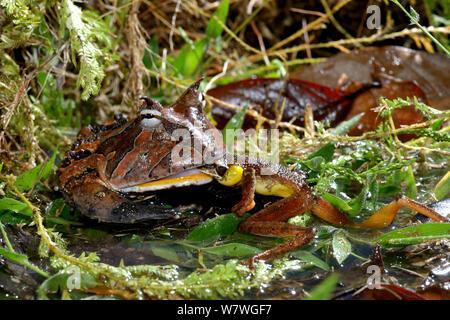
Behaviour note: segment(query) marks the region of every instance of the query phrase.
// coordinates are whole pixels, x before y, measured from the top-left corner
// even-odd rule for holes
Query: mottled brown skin
[[[144,97],[144,109],[148,111],[159,112],[160,125],[153,127],[147,127],[143,124],[146,119],[141,113],[129,120],[120,119],[115,123],[108,126],[94,127],[86,127],[81,130],[72,148],[67,154],[60,171],[60,185],[67,199],[75,204],[83,214],[96,219],[107,222],[130,223],[153,219],[165,219],[173,217],[173,212],[169,210],[164,210],[155,206],[145,207],[137,201],[130,201],[130,196],[119,191],[125,188],[143,183],[160,179],[199,166],[173,163],[170,154],[174,146],[179,143],[171,138],[176,129],[188,129],[192,138],[196,137],[200,144],[191,149],[192,156],[202,154],[205,148],[218,145],[216,149],[220,151],[222,141],[217,141],[216,137],[206,136],[202,132],[214,126],[203,116],[203,111],[198,99],[198,88],[199,82],[195,82],[174,104],[165,108],[158,103]]]
[[[107,126],[82,128],[72,149],[68,152],[60,170],[60,185],[67,199],[73,203],[87,216],[107,222],[131,223],[151,219],[166,219],[172,217],[173,213],[154,206],[135,201],[132,194],[121,191],[125,188],[151,181],[156,181],[192,168],[203,168],[211,170],[211,165],[203,163],[189,165],[173,163],[169,155],[173,148],[178,142],[170,138],[177,128],[188,129],[191,137],[200,139],[201,144],[192,147],[191,155],[202,154],[206,148],[212,148],[215,161],[213,167],[214,175],[222,176],[225,169],[232,165],[239,165],[244,169],[243,176],[239,184],[242,188],[242,200],[231,209],[240,216],[254,207],[254,195],[258,183],[267,182],[270,189],[277,185],[290,187],[292,194],[259,211],[239,225],[239,231],[252,234],[271,236],[290,236],[294,239],[256,255],[248,262],[251,266],[255,260],[265,260],[296,249],[310,242],[315,235],[315,229],[291,225],[285,222],[290,218],[310,210],[321,219],[336,225],[357,226],[375,228],[389,225],[401,207],[407,206],[438,221],[449,221],[433,210],[405,197],[399,197],[390,204],[375,213],[372,217],[360,224],[354,224],[322,198],[315,195],[314,191],[305,181],[306,175],[300,171],[291,171],[283,166],[241,156],[231,157],[223,152],[223,145],[220,134],[205,135],[203,130],[210,129],[219,133],[205,117],[199,99],[198,80],[172,105],[165,107],[147,98],[144,99],[144,109],[137,116],[129,120],[121,119]],[[156,125],[149,125],[147,120],[157,118]]]

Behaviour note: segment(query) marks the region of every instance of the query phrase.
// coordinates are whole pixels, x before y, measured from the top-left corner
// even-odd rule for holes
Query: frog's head
[[[164,107],[159,103],[146,97],[142,97],[143,105],[137,116],[118,129],[98,146],[97,153],[103,154],[107,160],[106,165],[99,169],[100,176],[114,189],[123,192],[140,192],[164,189],[171,187],[206,183],[212,179],[194,169],[210,164],[223,156],[224,147],[220,132],[209,122],[204,113],[205,100],[199,89],[201,78],[193,84],[171,105]]]
[[[144,101],[140,114],[142,124],[152,126],[161,124],[168,128],[175,127],[187,130],[185,133],[190,135],[192,139],[196,139],[200,142],[204,144],[211,142],[206,135],[206,131],[211,130],[218,131],[210,122],[206,117],[204,113],[204,108],[206,104],[204,97],[199,88],[202,77],[193,84],[172,104],[163,108],[158,102],[154,101],[147,97],[140,98]]]

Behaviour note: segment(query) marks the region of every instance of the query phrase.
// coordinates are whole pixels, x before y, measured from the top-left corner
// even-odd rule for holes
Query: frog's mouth
[[[156,180],[133,186],[124,188],[121,191],[126,193],[131,192],[141,193],[144,192],[155,191],[181,187],[200,185],[206,184],[212,181],[214,179],[209,175],[205,174],[197,169],[190,169],[183,172],[157,180]]]

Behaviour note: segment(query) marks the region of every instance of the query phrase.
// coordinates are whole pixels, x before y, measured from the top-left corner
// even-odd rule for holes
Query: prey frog
[[[277,196],[284,198],[254,213],[237,227],[240,232],[266,236],[289,236],[293,239],[253,256],[250,263],[260,259],[265,260],[296,249],[310,242],[315,236],[315,228],[295,226],[286,222],[290,218],[310,211],[324,221],[336,225],[369,228],[379,228],[390,225],[400,207],[409,207],[437,221],[449,221],[434,210],[403,196],[398,197],[388,205],[373,214],[369,219],[357,225],[315,193],[313,188],[306,183],[306,174],[300,171],[289,169],[281,165],[266,162],[244,156],[230,156],[226,153],[220,132],[208,121],[203,111],[205,101],[199,89],[200,79],[188,88],[175,103],[166,107],[146,97],[142,97],[143,105],[139,113],[129,120],[120,117],[113,123],[98,127],[87,126],[81,130],[72,148],[67,154],[60,171],[60,185],[66,197],[85,215],[105,222],[132,223],[153,219],[173,218],[173,212],[156,210],[151,204],[144,205],[137,194],[150,194],[159,190],[205,184],[215,179],[227,186],[233,187],[240,186],[242,190],[242,199],[230,210],[240,216],[255,207],[254,193]],[[180,149],[180,143],[192,141],[187,149]],[[184,161],[185,157],[192,161]]]

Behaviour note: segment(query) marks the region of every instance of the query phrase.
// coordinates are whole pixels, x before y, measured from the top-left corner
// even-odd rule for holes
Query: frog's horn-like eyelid
[[[143,100],[146,104],[148,106],[153,105],[153,100],[146,96],[141,96],[140,95],[139,100]]]
[[[184,97],[186,94],[194,90],[199,91],[200,85],[204,77],[202,76],[187,88],[180,98]]]
[[[159,110],[163,107],[158,103],[159,102],[153,100],[150,98],[146,96],[141,96],[140,95],[139,100],[142,100],[146,103],[146,107],[149,108],[153,108]]]
[[[199,96],[203,96],[202,92],[199,90],[200,84],[204,77],[200,77],[200,78],[187,88],[184,92],[177,100],[173,105],[180,105],[186,107],[190,106],[188,105],[190,104],[186,102],[189,101],[184,99],[189,99],[194,96],[192,95]]]
[[[203,76],[202,76],[192,84],[189,88],[190,89],[200,90],[199,89],[200,85],[202,81],[203,81],[205,77]]]

